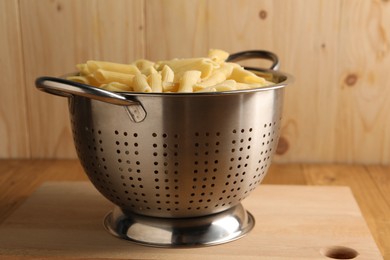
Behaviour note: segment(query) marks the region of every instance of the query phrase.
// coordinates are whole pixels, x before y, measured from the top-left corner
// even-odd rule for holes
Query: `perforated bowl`
[[[45,77],[37,79],[37,86],[44,91],[69,97],[69,108],[74,141],[78,156],[84,169],[94,186],[108,199],[120,208],[121,214],[174,219],[205,217],[224,212],[238,206],[262,181],[270,165],[278,140],[281,121],[284,88],[291,78],[286,74],[272,70],[251,69],[273,81],[275,85],[263,88],[237,91],[212,93],[169,94],[159,93],[113,93],[81,84],[61,79]],[[232,56],[238,59],[260,57],[259,52],[245,52],[240,55]],[[277,60],[261,51],[261,56],[274,60],[273,68],[277,66]]]

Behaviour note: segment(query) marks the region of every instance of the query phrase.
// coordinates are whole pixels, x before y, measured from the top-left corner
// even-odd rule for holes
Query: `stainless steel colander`
[[[240,203],[246,197],[260,184],[268,169],[278,141],[282,109],[284,88],[289,82],[291,77],[287,74],[272,70],[248,68],[274,82],[273,86],[262,88],[227,92],[207,93],[115,93],[58,78],[44,77],[37,79],[36,84],[39,89],[54,94],[69,97],[69,108],[74,141],[79,159],[90,180],[101,193],[118,207],[105,218],[105,226],[115,235],[143,244],[159,246],[206,245],[223,243],[240,237],[253,227],[253,218],[242,207]],[[265,58],[273,61],[272,68],[278,68],[278,60],[275,54],[264,51],[248,51],[230,55],[230,61],[254,58]],[[226,218],[235,219],[237,228],[228,232],[226,228],[216,231],[210,224],[217,220],[226,222]]]

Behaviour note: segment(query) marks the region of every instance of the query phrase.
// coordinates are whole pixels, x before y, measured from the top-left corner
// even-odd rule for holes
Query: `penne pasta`
[[[229,78],[241,83],[258,83],[265,84],[265,79],[258,76],[252,72],[250,71],[248,71],[241,67],[235,67],[232,72]]]
[[[93,74],[95,79],[100,83],[102,84],[106,84],[112,82],[117,82],[131,86],[133,82],[134,75],[130,74],[119,73],[119,72],[108,71],[101,69],[99,69]]]
[[[96,80],[96,79],[93,74],[90,74],[84,77],[88,78],[87,79],[90,85],[98,87],[102,84],[100,83]]]
[[[77,64],[76,67],[79,71],[81,76],[82,74],[82,76],[89,75],[91,73],[88,68],[87,64]]]
[[[166,82],[162,82],[162,86],[163,92],[177,92],[179,87],[179,83]]]
[[[216,49],[210,49],[208,55],[209,58],[215,62],[219,64],[224,63],[222,62],[226,61],[230,54],[222,50]]]
[[[174,73],[172,69],[167,65],[164,65],[161,71],[162,79],[163,82],[172,82],[173,84],[174,78]]]
[[[90,73],[94,73],[98,70],[100,69],[105,71],[109,71],[127,74],[135,74],[140,72],[138,68],[134,65],[130,64],[122,64],[110,62],[100,61],[96,61],[90,60],[92,61],[87,61],[87,63],[86,64]]]
[[[217,90],[216,91],[222,92],[220,91],[231,91],[236,90],[238,89],[234,86],[224,85],[217,85],[219,86],[215,86],[213,87]]]
[[[67,78],[67,79],[73,81],[85,84],[90,84],[90,83],[87,77],[83,76],[70,76],[68,77]]]
[[[217,71],[223,73],[227,79],[232,73],[234,68],[240,68],[240,65],[239,65],[235,63],[226,62],[226,63],[221,64],[220,67],[215,70],[216,73]]]
[[[153,73],[158,73],[156,69],[152,66],[150,67],[149,67],[141,71],[141,75],[142,73],[143,75],[148,76]]]
[[[219,91],[230,91],[237,90],[237,83],[233,80],[227,80],[219,84],[205,88],[203,89],[204,92]],[[198,91],[202,91],[203,90],[198,90]]]
[[[154,66],[154,62],[148,60],[142,59],[138,59],[140,60],[136,60],[133,64],[141,71],[142,71]]]
[[[163,92],[162,83],[162,77],[157,71],[152,73],[151,73],[148,78],[148,82],[151,88],[151,91],[154,92]]]
[[[140,74],[135,75],[133,84],[133,88],[135,92],[152,92],[152,90],[148,83],[145,75],[138,73]]]
[[[222,82],[226,79],[226,77],[222,72],[216,71],[207,79],[195,85],[194,88],[195,90],[205,88],[212,86],[213,86]]]
[[[117,82],[112,82],[110,83],[101,85],[101,88],[105,89],[105,90],[121,92],[130,91],[132,91],[132,88],[131,88],[127,85]]]
[[[124,64],[102,61],[90,60],[85,63],[76,65],[80,75],[67,77],[67,79],[105,89],[111,91],[126,91],[167,93],[186,92],[200,92],[229,91],[262,87],[272,85],[272,80],[267,73],[256,73],[246,70],[238,64],[226,61],[230,54],[222,50],[212,49],[208,51],[208,57],[201,58],[179,59],[166,60],[155,62],[143,59],[136,60],[130,64]]]
[[[178,82],[186,71],[195,70],[197,70],[201,72],[201,77],[202,79],[206,78],[210,75],[214,68],[216,68],[220,66],[214,62],[210,59],[204,58],[194,58],[192,59],[177,59],[169,61],[164,61],[159,63],[159,67],[166,65],[170,67],[173,71],[175,75],[174,80],[174,82]]]
[[[193,86],[199,81],[201,76],[201,72],[196,70],[185,71],[180,81],[180,85],[178,89],[178,92],[193,92]]]
[[[193,92],[216,92],[217,91],[216,88],[212,87],[208,87],[208,88],[199,89]]]

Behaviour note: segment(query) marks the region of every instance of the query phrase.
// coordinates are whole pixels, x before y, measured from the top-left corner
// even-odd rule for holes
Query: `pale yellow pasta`
[[[227,91],[265,87],[273,84],[267,74],[259,75],[251,71],[246,70],[238,64],[226,61],[230,54],[222,50],[212,49],[208,52],[208,57],[200,58],[180,59],[176,59],[154,62],[143,59],[136,60],[130,64],[122,64],[110,62],[90,60],[83,64],[76,65],[80,75],[67,77],[68,79],[112,91],[158,92],[163,93],[188,92],[200,92]]]
[[[81,76],[82,75],[85,76],[85,75],[89,75],[91,73],[89,69],[88,68],[87,64],[77,64],[76,67],[79,71]]]
[[[152,73],[151,73],[148,78],[148,82],[151,88],[151,91],[154,92],[161,92],[163,91],[162,84],[162,77],[157,71]]]
[[[238,84],[236,81],[232,80],[226,80],[216,85],[215,87],[224,86],[230,88],[235,89],[237,88],[237,84]]]
[[[208,55],[209,58],[215,62],[219,64],[223,63],[229,57],[229,53],[228,53],[225,51],[217,49],[210,49]]]
[[[225,81],[220,83],[216,85],[207,87],[207,88],[195,90],[198,92],[204,92],[221,91],[228,91],[237,90],[237,83],[233,80],[227,80]]]
[[[201,77],[202,79],[206,78],[211,75],[212,72],[214,68],[218,68],[220,66],[214,62],[210,59],[206,58],[193,58],[191,59],[176,59],[168,61],[163,61],[158,63],[158,68],[160,68],[164,66],[165,65],[169,66],[173,71],[175,75],[174,80],[174,82],[179,82],[183,75],[186,71],[194,70],[197,70],[201,72]]]
[[[89,83],[89,85],[95,86],[98,87],[102,84],[100,83],[96,80],[96,79],[93,74],[90,74],[84,77],[88,78],[87,79]]]
[[[167,82],[162,82],[162,86],[163,92],[171,93],[173,92],[177,92],[179,87],[179,83]]]
[[[194,92],[216,92],[217,91],[216,88],[212,87],[207,87],[209,88],[197,89],[199,90],[194,90]]]
[[[174,77],[174,73],[172,69],[167,65],[164,65],[161,71],[162,79],[163,82],[169,82],[173,83]]]
[[[152,66],[150,67],[149,67],[141,71],[141,75],[142,73],[143,75],[148,76],[153,73],[158,73],[156,69]]]
[[[236,86],[222,85],[216,85],[218,86],[214,86],[215,90],[220,92],[221,91],[230,91],[237,90],[237,87]]]
[[[213,86],[222,82],[225,80],[226,80],[226,76],[222,72],[216,71],[210,77],[203,81],[199,83],[198,83],[194,86],[194,90],[196,90]]]
[[[141,71],[142,71],[149,68],[154,66],[154,62],[144,59],[138,59],[140,60],[136,60],[133,64]]]
[[[178,91],[179,92],[193,92],[193,86],[199,81],[201,76],[201,72],[196,70],[190,70],[185,72],[180,80],[180,85]]]
[[[84,76],[71,76],[67,77],[67,79],[73,81],[85,84],[90,84],[88,78]]]
[[[235,63],[225,62],[226,63],[222,63],[219,68],[215,69],[214,72],[218,72],[216,71],[223,73],[226,77],[227,79],[231,75],[234,68],[240,68],[240,65]]]
[[[237,90],[240,90],[249,89],[255,86],[256,85],[258,87],[263,85],[259,84],[253,84],[241,83],[237,83]]]
[[[139,69],[134,65],[130,64],[123,64],[110,62],[100,61],[96,61],[90,60],[92,61],[87,61],[87,66],[90,73],[94,73],[98,70],[101,69],[105,71],[109,71],[127,74],[132,74],[139,73]]]
[[[138,73],[140,74],[135,75],[133,83],[133,88],[135,92],[151,92],[152,90],[150,86],[149,86],[145,75]]]
[[[243,85],[241,85],[241,89],[247,88],[245,89],[251,88],[251,89],[255,88],[259,88],[272,85],[273,83],[269,81],[265,81],[264,83],[239,83]]]
[[[102,84],[98,82],[97,81],[93,76],[94,75],[87,75],[85,76],[68,76],[67,79],[73,81],[81,83],[98,87]]]
[[[102,84],[106,84],[112,82],[118,82],[130,86],[134,83],[133,82],[134,75],[110,71],[102,70],[103,69],[98,69],[94,74],[95,79],[100,83]]]
[[[131,88],[127,85],[117,82],[112,82],[110,83],[101,85],[100,87],[106,90],[119,92],[132,91],[132,88]]]
[[[235,67],[237,68],[233,68],[233,70],[229,78],[241,83],[258,83],[265,84],[266,82],[264,78],[258,76],[252,72],[250,71],[248,71],[241,67]]]

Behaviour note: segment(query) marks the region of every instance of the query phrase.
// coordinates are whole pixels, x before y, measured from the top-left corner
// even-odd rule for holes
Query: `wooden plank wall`
[[[281,69],[295,76],[295,83],[287,88],[281,140],[275,162],[337,162],[375,164],[390,164],[390,31],[390,1],[386,0],[202,0],[115,0],[0,0],[0,63],[2,74],[0,78],[0,158],[75,158],[68,116],[66,99],[39,92],[34,87],[34,78],[44,75],[57,76],[74,70],[74,65],[89,59],[99,59],[120,62],[129,62],[137,58],[146,58],[154,60],[181,57],[204,56],[209,48],[220,48],[232,52],[251,49],[266,49],[278,54],[282,63]],[[269,66],[265,62],[256,65]]]

